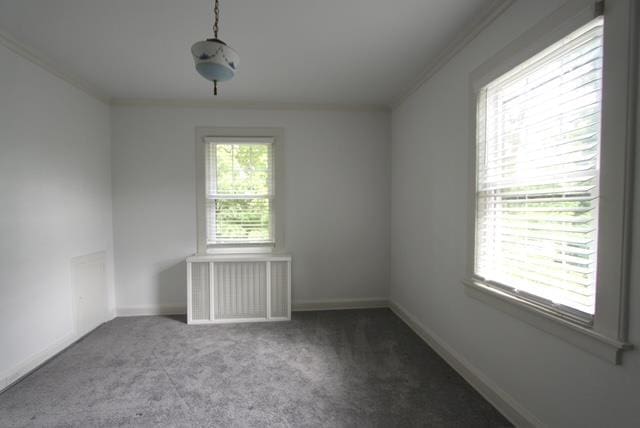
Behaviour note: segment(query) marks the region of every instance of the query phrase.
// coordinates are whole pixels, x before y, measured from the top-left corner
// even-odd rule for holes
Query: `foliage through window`
[[[273,173],[273,139],[257,138],[234,138],[224,139],[216,138],[206,143],[206,228],[208,245],[222,245],[229,244],[272,245],[274,241],[273,226],[273,200],[274,196]]]

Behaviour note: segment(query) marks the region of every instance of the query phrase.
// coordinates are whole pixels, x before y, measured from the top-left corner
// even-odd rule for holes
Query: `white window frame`
[[[466,276],[463,282],[468,295],[490,304],[505,312],[614,364],[620,364],[622,351],[632,347],[627,341],[627,315],[631,236],[632,182],[633,178],[637,91],[638,7],[635,0],[606,0],[604,12],[603,65],[603,83],[601,129],[600,193],[598,236],[596,308],[592,324],[581,323],[548,306],[523,299],[494,287],[474,275],[476,203],[476,106],[480,89],[513,68],[587,23],[595,17],[595,2],[574,0],[565,4],[472,72],[471,77],[470,119],[471,123],[470,189],[469,250]]]
[[[282,196],[283,189],[282,184],[283,167],[282,158],[282,147],[284,139],[284,133],[282,128],[225,127],[197,127],[196,132],[196,203],[197,255],[233,253],[274,253],[281,252],[284,247]],[[226,140],[237,141],[243,138],[249,140],[259,140],[272,142],[272,174],[274,198],[271,203],[271,225],[274,242],[265,244],[259,243],[229,243],[207,244],[206,187],[206,145],[210,142]]]

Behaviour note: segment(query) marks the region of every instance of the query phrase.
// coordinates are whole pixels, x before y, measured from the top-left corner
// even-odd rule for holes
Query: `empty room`
[[[0,428],[35,427],[640,427],[640,119],[640,1],[629,0],[0,0]]]

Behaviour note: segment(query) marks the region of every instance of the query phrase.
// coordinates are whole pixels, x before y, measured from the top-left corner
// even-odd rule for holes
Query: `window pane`
[[[215,144],[216,174],[210,178],[214,179],[209,187],[211,194],[226,195],[271,195],[271,144]]]
[[[498,283],[517,293],[592,315],[595,309],[599,163],[602,50],[602,19],[598,18],[484,87],[478,99],[477,169],[476,274],[487,280]]]
[[[260,243],[272,242],[271,229],[270,200],[266,198],[257,198],[255,199],[214,199],[208,201],[207,216],[209,243],[253,242]]]
[[[211,142],[207,144],[207,244],[236,243],[240,244],[265,243],[273,243],[272,212],[271,200],[274,196],[272,173],[272,143],[252,142],[248,137],[247,141],[237,142]]]

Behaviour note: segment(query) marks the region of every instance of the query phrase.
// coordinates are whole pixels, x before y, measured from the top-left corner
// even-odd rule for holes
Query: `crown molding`
[[[475,38],[510,6],[514,3],[515,0],[493,0],[493,2],[480,13],[465,25],[466,31],[462,32],[450,43],[431,61],[430,61],[417,80],[400,96],[393,100],[390,107],[394,109],[398,107],[424,84],[430,79]]]
[[[365,104],[312,103],[273,102],[249,101],[214,100],[202,99],[153,99],[115,98],[110,101],[112,106],[155,107],[182,108],[213,108],[236,109],[277,110],[316,111],[338,111],[361,112],[390,112],[390,107],[385,105]]]
[[[0,30],[0,44],[4,46],[13,52],[25,59],[40,67],[51,74],[59,78],[78,89],[106,104],[109,102],[109,97],[85,81],[72,74],[65,71],[60,67],[47,59],[45,55],[38,51],[23,44],[4,31]]]
[[[0,29],[0,44],[6,47],[13,52],[73,86],[104,103],[116,106],[159,107],[186,108],[214,108],[237,109],[326,111],[375,112],[390,112],[390,107],[386,105],[370,104],[309,103],[273,102],[245,101],[227,101],[200,99],[156,99],[134,98],[112,98],[100,91],[92,85],[72,74],[65,71],[60,67],[47,59],[45,55],[23,44],[4,31]]]
[[[427,66],[416,81],[400,96],[395,99],[389,105],[375,104],[306,103],[286,102],[213,100],[195,99],[158,99],[136,98],[112,98],[84,80],[64,70],[59,66],[46,58],[42,53],[23,44],[4,31],[0,30],[0,43],[15,53],[37,65],[52,74],[100,101],[115,106],[194,108],[255,109],[266,110],[331,111],[366,112],[388,112],[397,107],[416,91],[466,46],[485,28],[506,10],[516,0],[495,0],[480,14],[469,22],[467,26],[467,31],[463,32],[435,57]]]

